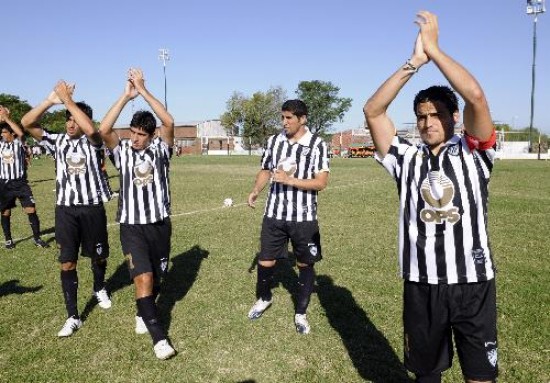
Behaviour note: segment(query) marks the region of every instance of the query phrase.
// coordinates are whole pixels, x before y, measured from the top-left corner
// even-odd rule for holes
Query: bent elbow
[[[374,118],[384,113],[384,110],[379,107],[376,103],[371,100],[373,99],[369,99],[365,104],[363,108],[363,112],[365,116],[365,118],[370,119]]]

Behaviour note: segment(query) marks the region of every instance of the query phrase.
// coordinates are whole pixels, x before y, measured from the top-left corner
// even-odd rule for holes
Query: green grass
[[[172,340],[179,354],[165,363],[154,359],[150,338],[133,334],[135,308],[132,289],[120,249],[118,224],[114,223],[116,200],[108,204],[111,255],[107,280],[113,295],[113,309],[102,311],[91,298],[92,279],[87,258],[79,266],[79,307],[86,319],[81,330],[67,340],[55,337],[65,318],[55,248],[44,250],[33,247],[26,217],[17,207],[12,213],[13,234],[20,239],[14,252],[0,248],[0,382],[276,382],[408,382],[402,367],[401,288],[396,255],[397,192],[393,181],[373,159],[333,159],[329,187],[320,194],[320,220],[324,259],[317,267],[317,287],[308,312],[312,334],[298,337],[293,326],[293,300],[297,276],[290,264],[282,262],[277,266],[274,304],[259,321],[250,322],[245,316],[254,299],[255,271],[249,271],[259,244],[259,234],[265,191],[254,210],[244,205],[259,166],[259,157],[179,157],[172,161],[173,232],[172,257],[165,292],[159,303]],[[550,297],[550,161],[498,161],[490,187],[490,226],[492,243],[499,272],[497,276],[500,382],[550,382]],[[33,162],[30,175],[45,238],[53,242],[54,162],[45,158]],[[462,382],[458,360],[445,375],[444,382]],[[234,207],[222,208],[224,198],[234,198]],[[111,179],[115,190],[119,185],[116,177]]]

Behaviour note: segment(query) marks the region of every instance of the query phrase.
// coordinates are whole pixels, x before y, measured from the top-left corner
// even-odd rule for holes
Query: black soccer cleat
[[[16,247],[14,241],[10,239],[5,242],[5,248],[8,249],[14,249]]]
[[[34,242],[35,246],[42,248],[50,248],[50,245],[46,242],[40,238],[36,239],[34,239]]]

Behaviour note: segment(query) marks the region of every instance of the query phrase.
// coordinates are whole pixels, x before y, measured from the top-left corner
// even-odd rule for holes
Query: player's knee
[[[61,263],[61,269],[62,271],[66,271],[75,270],[77,266],[77,262],[65,262]]]
[[[264,267],[271,267],[275,266],[276,262],[276,260],[261,260],[257,262]]]

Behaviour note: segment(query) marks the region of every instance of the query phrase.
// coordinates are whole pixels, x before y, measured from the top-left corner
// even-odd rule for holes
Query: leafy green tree
[[[338,121],[342,121],[345,113],[351,108],[352,98],[343,98],[338,96],[340,88],[329,82],[315,80],[313,81],[303,81],[298,84],[298,88],[295,93],[297,94],[298,98],[305,102],[308,107],[308,126],[311,130],[324,136],[333,123]]]
[[[245,147],[263,145],[268,137],[280,130],[281,107],[286,97],[285,91],[280,87],[273,87],[264,93],[260,91],[255,93],[250,97],[246,97],[241,93],[235,92],[227,102],[226,105],[227,110],[221,117],[221,123],[225,127],[229,134],[238,134],[249,139],[244,141]]]
[[[31,105],[26,101],[22,101],[18,96],[2,93],[0,96],[0,104],[9,109],[13,120],[19,122],[23,116],[25,114],[32,109]],[[52,132],[65,132],[65,110],[57,110],[52,112],[46,112],[43,117],[41,122],[43,126]]]
[[[22,101],[18,96],[2,93],[0,93],[0,105],[4,106],[10,110],[10,115],[12,120],[19,122],[23,116],[25,114],[33,108],[29,105],[27,101]]]

